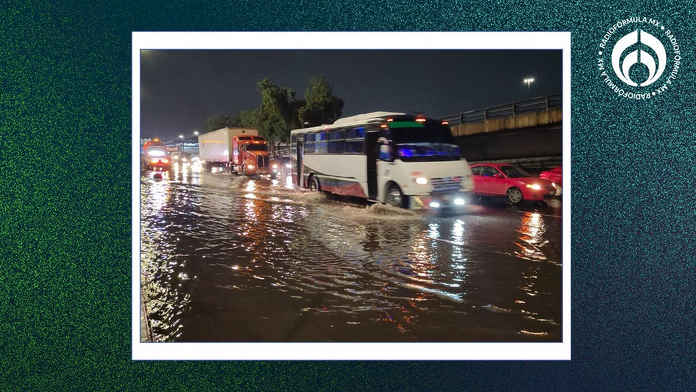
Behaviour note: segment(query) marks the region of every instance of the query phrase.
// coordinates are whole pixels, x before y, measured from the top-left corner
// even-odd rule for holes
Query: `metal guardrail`
[[[474,110],[440,117],[440,120],[448,121],[450,125],[457,125],[476,122],[485,121],[489,119],[512,116],[523,113],[547,110],[562,106],[562,94],[549,95],[549,96],[533,98],[528,100],[507,104],[495,106],[483,109]]]

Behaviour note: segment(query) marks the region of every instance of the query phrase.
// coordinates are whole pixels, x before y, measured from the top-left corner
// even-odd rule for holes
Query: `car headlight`
[[[277,164],[273,164],[272,168],[275,169],[277,169],[278,165]]]
[[[537,184],[527,184],[526,187],[529,188],[536,190],[540,190],[541,188],[541,186]]]

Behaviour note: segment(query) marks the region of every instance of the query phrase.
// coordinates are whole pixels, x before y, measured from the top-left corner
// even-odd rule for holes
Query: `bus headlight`
[[[252,166],[251,164],[247,166],[247,169],[252,170],[255,168],[253,164]]]
[[[458,198],[454,199],[454,205],[458,205],[460,206],[465,204],[465,200],[462,198]]]
[[[417,177],[415,180],[416,183],[420,185],[426,185],[428,182],[427,178],[421,177]]]

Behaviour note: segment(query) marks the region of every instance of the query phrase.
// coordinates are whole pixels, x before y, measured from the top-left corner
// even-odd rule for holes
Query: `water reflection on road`
[[[465,213],[436,215],[331,199],[318,194],[293,189],[289,180],[251,179],[220,173],[188,173],[157,179],[143,177],[141,183],[141,237],[142,280],[155,341],[278,342],[291,341],[326,342],[350,341],[385,342],[561,341],[561,206],[557,199],[548,206],[510,207],[499,201],[482,201],[470,206]]]

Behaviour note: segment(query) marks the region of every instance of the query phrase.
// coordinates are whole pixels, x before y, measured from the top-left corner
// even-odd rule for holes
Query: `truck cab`
[[[233,157],[233,170],[242,175],[273,175],[270,166],[270,159],[266,140],[262,136],[248,135],[237,135],[232,137]]]

